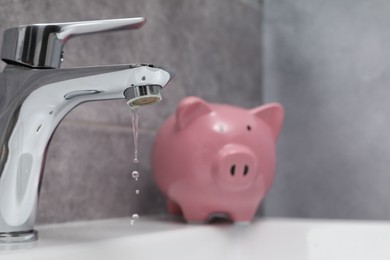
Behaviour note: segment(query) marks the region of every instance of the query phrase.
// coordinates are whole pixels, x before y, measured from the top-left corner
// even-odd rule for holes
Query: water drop
[[[136,158],[132,161],[134,161],[134,163],[138,163],[140,161]]]
[[[137,171],[133,171],[132,173],[132,177],[137,181],[139,177],[139,172]]]
[[[134,225],[137,219],[138,220],[139,219],[139,215],[137,214],[132,214],[130,222],[131,225]]]
[[[140,192],[138,189],[134,191],[136,192],[135,193],[138,195]]]

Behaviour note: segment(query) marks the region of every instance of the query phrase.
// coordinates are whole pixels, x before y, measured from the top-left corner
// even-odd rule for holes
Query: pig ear
[[[176,126],[179,130],[183,129],[187,126],[194,120],[198,118],[207,114],[211,113],[212,111],[211,107],[203,100],[199,98],[195,97],[188,97],[184,99],[179,103],[179,104],[176,111]]]
[[[266,123],[270,129],[273,135],[274,140],[276,140],[279,134],[282,125],[283,117],[284,111],[283,113],[283,108],[280,104],[276,103],[271,103],[252,109],[251,112],[252,114]]]

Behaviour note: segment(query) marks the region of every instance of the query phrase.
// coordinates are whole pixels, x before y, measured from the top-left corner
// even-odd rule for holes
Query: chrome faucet
[[[136,107],[155,103],[161,100],[161,90],[173,76],[173,72],[150,64],[118,65],[109,66],[59,69],[63,56],[63,46],[71,38],[79,35],[118,30],[137,29],[145,23],[144,17],[69,23],[25,25],[8,29],[4,32],[1,59],[8,64],[0,75],[0,242],[9,242],[32,241],[37,239],[37,233],[34,229],[39,190],[42,181],[46,152],[53,133],[60,122],[73,108],[82,102],[124,98],[131,107]]]

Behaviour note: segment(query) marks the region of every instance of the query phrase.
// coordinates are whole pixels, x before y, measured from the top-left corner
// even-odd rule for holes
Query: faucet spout
[[[125,98],[131,106],[140,106],[161,100],[161,91],[173,76],[172,72],[152,65],[138,64],[136,65],[117,65],[113,66],[60,69],[29,69],[19,66],[8,65],[0,75],[0,242],[6,242],[20,237],[22,241],[36,239],[34,228],[39,189],[42,180],[45,157],[49,142],[56,128],[64,117],[75,107],[84,102],[101,100]]]

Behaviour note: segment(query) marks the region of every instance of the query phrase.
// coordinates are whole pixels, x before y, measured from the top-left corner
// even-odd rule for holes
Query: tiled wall
[[[265,203],[265,213],[269,216],[281,216],[331,218],[390,219],[390,101],[390,15],[390,2],[385,0],[368,1],[360,0],[343,0],[323,1],[301,0],[265,0],[264,5],[264,86],[266,100],[277,100],[285,106],[285,122],[279,143],[278,168],[273,187]]]
[[[125,216],[135,212],[141,214],[154,214],[165,212],[164,201],[153,181],[150,170],[150,152],[155,132],[166,117],[174,111],[177,104],[184,96],[195,95],[212,102],[224,102],[249,108],[261,104],[261,10],[255,1],[221,0],[145,0],[141,1],[133,0],[88,0],[54,1],[44,0],[28,1],[17,0],[0,3],[0,34],[7,28],[23,24],[42,22],[59,22],[144,16],[149,20],[139,31],[125,31],[99,35],[89,35],[70,40],[65,48],[65,60],[62,67],[69,67],[129,63],[153,63],[177,69],[177,75],[163,93],[164,99],[160,104],[142,109],[140,125],[140,164],[135,166],[132,162],[132,134],[130,122],[130,111],[123,100],[88,103],[81,105],[71,112],[60,125],[54,135],[49,149],[41,192],[38,214],[38,222],[43,223]],[[131,172],[136,168],[142,176],[137,184],[131,180]],[[133,192],[138,187],[141,192],[138,196]]]

